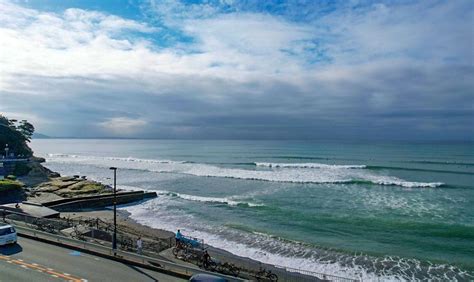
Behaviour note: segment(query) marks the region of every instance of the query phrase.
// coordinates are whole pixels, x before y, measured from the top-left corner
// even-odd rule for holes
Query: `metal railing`
[[[350,278],[334,275],[305,270],[275,265],[273,265],[277,268],[281,268],[288,272],[298,274],[302,274],[306,276],[310,276],[315,277],[320,280],[325,281],[347,282],[355,282],[362,281],[362,279],[360,278]],[[290,280],[293,281],[302,281],[298,279],[294,279],[296,280]]]
[[[5,220],[13,220],[30,228],[48,232],[49,233],[67,235],[82,240],[89,240],[93,239],[97,243],[105,245],[110,245],[112,241],[113,228],[112,224],[97,218],[85,218],[81,217],[73,218],[42,218],[36,217],[9,209],[0,209],[0,216]],[[170,247],[174,246],[174,237],[163,238],[157,237],[147,237],[142,239],[143,243],[142,251],[145,253],[157,253]],[[118,246],[124,250],[131,251],[136,250],[136,239],[141,235],[118,225]],[[75,229],[66,232],[68,228]]]

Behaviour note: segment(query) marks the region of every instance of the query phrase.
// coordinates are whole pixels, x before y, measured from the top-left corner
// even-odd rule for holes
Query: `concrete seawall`
[[[106,195],[89,196],[64,199],[58,200],[45,203],[43,205],[58,211],[66,212],[79,211],[86,209],[92,209],[101,208],[113,205],[114,201],[114,194],[108,194]],[[131,192],[121,192],[116,194],[116,199],[118,205],[126,204],[143,200],[157,197],[157,194],[154,192],[135,191]]]

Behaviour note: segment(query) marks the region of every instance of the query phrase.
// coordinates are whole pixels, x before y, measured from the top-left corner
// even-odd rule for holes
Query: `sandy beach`
[[[234,264],[241,268],[253,270],[258,270],[260,266],[277,274],[280,281],[322,281],[315,277],[287,271],[285,269],[277,268],[271,265],[262,263],[252,259],[235,255],[227,251],[207,245],[205,245],[205,249],[207,249],[213,260],[220,262],[226,262]],[[143,225],[137,222],[130,217],[128,212],[121,210],[117,210],[117,223],[118,229],[131,235],[140,236],[144,241],[149,240],[153,240],[157,238],[167,240],[173,243],[175,234],[172,232]],[[106,209],[86,211],[70,212],[65,212],[61,213],[61,217],[75,219],[79,218],[84,219],[94,219],[99,218],[108,223],[113,224],[113,210],[109,208]],[[172,248],[168,248],[158,253],[152,252],[145,252],[145,254],[154,257],[171,261],[182,264],[190,264],[177,258],[171,253]],[[201,238],[203,239],[205,243],[205,238]]]

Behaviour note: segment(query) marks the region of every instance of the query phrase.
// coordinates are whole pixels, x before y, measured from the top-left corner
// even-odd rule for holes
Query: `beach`
[[[223,263],[225,262],[234,264],[243,269],[256,271],[261,267],[271,271],[279,276],[280,281],[298,280],[299,281],[315,281],[313,276],[296,272],[290,272],[282,268],[277,268],[271,265],[266,264],[244,257],[237,256],[227,251],[207,245],[204,246],[211,256],[212,260]],[[157,238],[169,241],[174,244],[175,233],[172,232],[143,225],[130,218],[130,214],[123,210],[119,210],[117,214],[117,226],[121,233],[125,233],[132,236],[136,240],[139,236],[145,241],[151,241]],[[113,223],[113,212],[111,208],[108,209],[72,212],[65,212],[61,213],[61,217],[70,219],[93,220],[98,218],[112,225]],[[174,256],[172,252],[172,248],[166,248],[165,250],[157,252],[151,252],[151,250],[144,250],[144,254],[149,256],[174,262],[180,264],[188,264],[193,265],[189,262],[186,262]]]

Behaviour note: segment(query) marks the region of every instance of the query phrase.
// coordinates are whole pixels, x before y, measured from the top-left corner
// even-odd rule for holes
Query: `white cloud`
[[[295,22],[280,16],[251,12],[219,13],[219,9],[209,5],[188,7],[178,1],[171,1],[167,7],[150,5],[163,26],[156,26],[95,11],[70,9],[58,14],[29,9],[0,0],[0,102],[4,111],[36,115],[40,130],[44,120],[57,120],[56,130],[70,130],[79,119],[84,126],[97,124],[109,134],[132,134],[130,130],[154,126],[157,119],[175,133],[196,132],[206,126],[220,132],[248,116],[254,117],[246,126],[256,123],[270,127],[291,121],[287,126],[313,126],[322,120],[338,123],[350,116],[353,123],[366,116],[405,108],[410,111],[463,109],[472,101],[473,81],[465,78],[472,72],[472,30],[464,23],[472,13],[466,11],[466,2],[370,6],[362,11],[342,10],[308,21]],[[192,38],[191,42],[178,42],[178,48],[159,46],[161,30],[171,29]],[[137,120],[124,117],[141,116]],[[225,116],[230,122],[223,124]],[[64,135],[74,135],[79,130]]]

